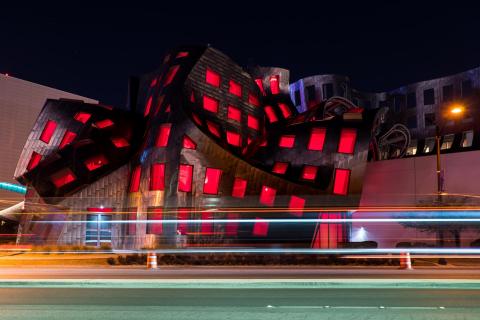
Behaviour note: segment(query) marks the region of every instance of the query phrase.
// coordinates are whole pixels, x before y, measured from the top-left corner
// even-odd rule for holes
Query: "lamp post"
[[[441,147],[440,143],[441,137],[440,128],[437,122],[435,140],[436,144],[436,164],[437,186],[437,200],[439,204],[442,202],[442,195],[444,192],[444,175],[441,166],[441,160],[440,155]],[[454,104],[448,109],[447,113],[447,117],[452,118],[460,118],[464,114],[465,108],[462,104]]]

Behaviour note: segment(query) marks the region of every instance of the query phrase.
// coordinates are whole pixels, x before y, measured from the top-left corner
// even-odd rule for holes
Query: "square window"
[[[206,194],[218,195],[219,185],[222,173],[222,170],[218,169],[210,168],[206,168],[204,183],[203,192],[205,194]]]
[[[240,178],[236,177],[234,180],[232,192],[232,197],[240,198],[244,198],[246,190],[247,184],[247,180]]]
[[[424,90],[424,105],[431,105],[435,103],[435,98],[434,89],[432,88],[430,89]]]
[[[346,169],[337,169],[339,168],[335,169],[334,181],[333,194],[340,195],[347,195],[348,193],[349,182],[350,176],[350,170]]]
[[[461,145],[463,148],[470,147],[473,145],[473,141],[474,135],[473,131],[469,130],[471,131],[467,131],[463,132],[462,136]]]
[[[241,136],[240,134],[232,131],[227,130],[227,142],[231,145],[239,147],[242,145],[242,141]]]
[[[72,132],[67,130],[64,135],[60,143],[59,148],[60,149],[64,148],[67,145],[73,142],[77,135],[76,134]]]
[[[219,104],[219,100],[216,99],[205,95],[203,97],[203,108],[208,111],[215,113],[219,112],[218,111]]]
[[[323,149],[324,144],[326,135],[326,128],[313,128],[311,132],[308,144],[308,150],[322,151]]]
[[[57,126],[57,124],[56,122],[52,120],[48,120],[45,125],[40,137],[40,140],[48,144],[50,141],[54,133]]]
[[[454,97],[454,90],[453,85],[445,85],[447,86],[443,86],[442,90],[443,100],[445,102],[452,101]]]
[[[187,192],[191,192],[192,190],[193,169],[193,165],[184,164],[180,164],[179,168],[178,179],[178,191]]]
[[[255,79],[255,82],[260,90],[263,96],[265,96],[266,95],[263,84],[263,80],[261,79]]]
[[[76,180],[76,176],[74,174],[69,168],[65,168],[55,173],[51,176],[51,180],[53,184],[54,184],[56,188],[60,188]]]
[[[80,122],[84,124],[90,119],[91,115],[91,114],[84,112],[77,112],[74,117],[75,120]]]
[[[326,83],[322,85],[323,99],[324,100],[326,100],[332,97],[333,97],[334,93],[333,92],[333,84],[331,83]]]
[[[220,75],[212,70],[208,68],[207,67],[206,74],[206,83],[216,87],[220,87]]]
[[[218,125],[214,123],[207,120],[207,127],[210,132],[210,133],[219,138],[221,137],[221,135],[220,130]]]
[[[165,147],[168,145],[169,137],[171,129],[171,125],[170,123],[166,123],[161,125],[160,125],[157,137],[155,144],[156,147]]]
[[[227,110],[227,115],[228,119],[231,119],[240,122],[241,120],[241,113],[240,109],[239,109],[235,107],[230,105]]]
[[[268,230],[269,224],[265,219],[257,218],[256,219],[253,229],[253,235],[259,237],[266,237],[268,234]]]
[[[241,85],[236,82],[232,80],[230,80],[229,83],[229,92],[234,95],[240,97],[242,97],[242,89]]]
[[[264,110],[268,119],[270,123],[273,123],[278,121],[278,118],[275,112],[271,106],[265,106]]]
[[[129,192],[138,192],[139,190],[141,174],[141,166],[136,166],[133,170],[131,174],[131,176],[129,188]]]
[[[152,223],[152,221],[161,221],[163,218],[163,208],[148,208],[147,216],[147,220],[149,220],[149,222],[147,225],[147,234],[162,234],[163,230],[163,223],[159,222]]]
[[[182,145],[183,143],[183,148],[188,149],[190,149],[195,150],[197,145],[196,144],[188,135],[184,135]]]
[[[247,117],[247,125],[248,127],[257,131],[258,131],[260,127],[258,118],[257,118],[254,116],[249,114]]]
[[[276,189],[263,185],[265,186],[262,186],[260,197],[260,203],[267,206],[273,206],[275,199],[276,193]]]
[[[95,127],[99,129],[102,129],[110,127],[114,124],[112,120],[108,119],[103,119],[105,120],[97,121],[94,125]]]
[[[279,143],[279,147],[288,148],[293,148],[295,141],[295,136],[293,135],[282,135],[280,138]]]
[[[160,191],[165,189],[165,164],[163,163],[155,163],[151,165],[150,176],[150,190],[155,191]]]
[[[251,93],[249,93],[248,96],[248,102],[252,105],[257,107],[261,105],[260,104],[258,97],[255,94]]]
[[[275,162],[273,167],[272,172],[278,174],[285,174],[288,168],[288,162]]]
[[[102,167],[108,164],[108,160],[106,159],[104,155],[99,155],[91,157],[84,161],[85,166],[86,166],[89,171],[93,171]]]
[[[289,206],[289,213],[295,216],[300,217],[302,216],[305,203],[305,199],[296,196],[292,196],[290,197]]]
[[[279,82],[279,75],[274,75],[270,77],[270,89],[272,94],[275,95],[280,93]]]
[[[33,151],[29,162],[27,166],[27,170],[29,171],[33,169],[38,165],[42,158],[42,156],[38,153]]]
[[[356,129],[348,128],[343,128],[341,131],[340,135],[340,139],[338,147],[338,153],[340,153],[353,154],[356,142],[356,137],[357,133]]]
[[[292,114],[292,111],[291,111],[289,106],[283,103],[280,103],[278,104],[282,114],[285,119],[289,118]]]
[[[307,180],[312,180],[312,181],[316,179],[317,171],[318,173],[318,168],[317,166],[305,165],[303,168],[302,175],[302,179]]]

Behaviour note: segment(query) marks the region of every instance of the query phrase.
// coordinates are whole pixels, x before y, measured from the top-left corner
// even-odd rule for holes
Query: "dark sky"
[[[27,80],[98,99],[105,103],[119,106],[125,104],[127,76],[142,74],[159,66],[161,57],[167,49],[180,44],[209,43],[227,54],[241,65],[254,64],[285,67],[291,70],[291,80],[310,75],[325,73],[349,74],[355,87],[369,91],[380,91],[397,87],[401,85],[466,70],[480,65],[480,14],[476,7],[459,1],[435,2],[384,1],[379,3],[364,1],[305,1],[291,1],[289,6],[277,2],[230,0],[216,5],[201,1],[171,1],[174,5],[167,5],[167,1],[158,0],[154,2],[130,1],[126,5],[119,1],[103,5],[88,6],[83,0],[78,6],[65,1],[58,5],[47,1],[38,1],[38,8],[22,1],[0,5],[0,72]]]

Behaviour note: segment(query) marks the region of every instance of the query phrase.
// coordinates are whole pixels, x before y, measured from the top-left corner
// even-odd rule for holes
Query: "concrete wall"
[[[0,74],[0,181],[16,183],[13,178],[18,159],[23,149],[24,145],[37,117],[48,98],[55,99],[64,98],[81,100],[92,103],[98,103],[98,101],[55,89],[5,75]],[[10,192],[0,191],[0,199],[8,201],[0,201],[0,208],[7,207],[23,199],[22,195],[17,195]]]

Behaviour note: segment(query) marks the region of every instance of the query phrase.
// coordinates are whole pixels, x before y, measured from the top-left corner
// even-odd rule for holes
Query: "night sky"
[[[208,4],[204,1],[173,1],[173,6],[162,0],[149,3],[131,0],[128,5],[118,1],[105,5],[87,6],[85,2],[75,6],[66,1],[58,5],[50,5],[41,0],[38,8],[21,1],[0,5],[0,72],[20,78],[97,99],[104,103],[123,107],[125,101],[128,75],[140,75],[158,67],[165,50],[180,44],[210,44],[228,55],[241,65],[259,65],[284,67],[291,70],[291,81],[314,74],[335,73],[348,75],[356,88],[368,91],[381,91],[394,88],[408,83],[460,72],[480,65],[480,13],[474,6],[456,1],[423,4],[419,1],[379,2],[355,1],[353,6],[347,1],[291,1],[291,6],[283,5],[281,1],[271,2],[224,1],[221,5]]]

